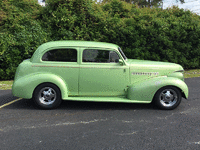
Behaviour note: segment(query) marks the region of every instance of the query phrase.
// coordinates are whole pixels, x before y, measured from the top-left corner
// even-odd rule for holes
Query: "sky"
[[[185,3],[183,4],[179,3],[181,2],[176,2],[176,0],[163,0],[163,8],[166,9],[168,7],[172,7],[174,5],[179,7],[180,8],[181,8],[192,11],[194,13],[198,13],[196,14],[200,15],[200,0],[185,0]],[[38,0],[39,3],[44,6],[44,3],[42,3],[42,0]]]
[[[38,0],[39,4],[43,6],[46,4],[41,1],[43,0]]]
[[[172,7],[174,5],[179,7],[180,8],[181,8],[192,11],[192,12],[197,14],[200,15],[200,0],[185,0],[185,3],[183,4],[182,5],[179,1],[177,4],[176,0],[163,0],[163,8],[166,9],[168,7]]]

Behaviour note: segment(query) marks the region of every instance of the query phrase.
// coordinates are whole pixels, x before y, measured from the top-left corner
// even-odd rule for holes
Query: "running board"
[[[130,103],[149,103],[152,101],[147,101],[135,100],[131,100],[124,97],[69,97],[66,99],[63,100],[81,101],[86,101],[101,102],[115,102]]]

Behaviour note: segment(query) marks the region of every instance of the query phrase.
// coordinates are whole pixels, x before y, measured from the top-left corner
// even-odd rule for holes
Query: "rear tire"
[[[154,102],[159,108],[167,110],[171,110],[174,109],[180,104],[182,97],[180,90],[178,88],[171,86],[167,86],[162,88],[157,91],[154,97]]]
[[[35,89],[33,96],[33,99],[35,103],[39,108],[46,109],[52,109],[57,108],[60,104],[62,100],[61,99],[61,93],[59,89],[56,85],[49,83],[45,83],[40,85]]]

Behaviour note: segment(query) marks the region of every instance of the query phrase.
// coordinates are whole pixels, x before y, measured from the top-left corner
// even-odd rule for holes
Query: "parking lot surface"
[[[153,104],[136,104],[114,103],[80,102],[64,101],[58,109],[52,110],[41,110],[35,107],[31,100],[19,99],[17,97],[13,97],[10,90],[4,91],[0,91],[0,106],[4,106],[0,108],[0,150],[31,149],[46,149],[51,150],[55,149],[80,150],[119,150],[123,149],[128,150],[175,150],[196,150],[200,149],[200,78],[185,79],[185,80],[189,88],[189,99],[187,100],[183,99],[179,107],[174,110],[167,111],[157,109]]]

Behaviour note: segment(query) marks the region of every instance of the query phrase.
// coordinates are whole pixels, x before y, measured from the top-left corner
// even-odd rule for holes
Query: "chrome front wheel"
[[[155,95],[154,100],[156,105],[162,109],[173,109],[175,108],[180,104],[182,97],[180,90],[175,87],[169,86],[165,87],[164,87],[157,91],[157,93]]]
[[[174,105],[177,101],[177,99],[178,97],[176,92],[172,89],[166,89],[161,92],[159,97],[160,103],[162,103],[163,106],[170,107]]]

